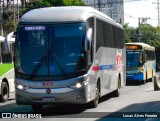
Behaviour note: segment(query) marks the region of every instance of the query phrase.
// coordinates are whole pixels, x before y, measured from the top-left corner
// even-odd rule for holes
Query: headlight
[[[86,81],[82,81],[84,82],[78,82],[74,85],[69,87],[76,89],[79,89],[88,84],[88,82]]]
[[[17,88],[21,90],[23,90],[23,85],[17,85]]]
[[[17,87],[17,88],[21,90],[25,90],[29,89],[29,87],[21,85],[22,84],[18,84]]]
[[[82,84],[80,83],[76,83],[76,85],[74,85],[78,88],[81,88],[82,86]]]

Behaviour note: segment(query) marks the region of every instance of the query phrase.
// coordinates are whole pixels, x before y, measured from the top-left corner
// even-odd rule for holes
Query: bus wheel
[[[142,83],[145,84],[146,84],[146,80],[143,80]]]
[[[146,72],[146,77],[143,81],[142,79],[142,84],[146,84],[147,80],[147,74]]]
[[[160,90],[160,87],[158,85],[157,79],[154,75],[153,86],[154,84],[154,91]]]
[[[117,90],[116,90],[113,92],[112,93],[113,97],[119,97],[120,95],[120,91],[121,83],[120,76],[118,80],[118,85]]]
[[[39,111],[42,110],[43,106],[44,105],[32,105],[32,109],[35,111]]]
[[[9,94],[9,90],[8,86],[6,82],[2,82],[1,89],[0,101],[2,102],[6,102],[8,100]]]
[[[95,99],[91,102],[90,103],[91,108],[96,108],[98,106],[100,95],[100,91],[97,83],[96,91],[96,95]]]

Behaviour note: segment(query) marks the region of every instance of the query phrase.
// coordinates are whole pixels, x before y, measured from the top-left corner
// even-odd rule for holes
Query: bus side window
[[[12,57],[11,53],[5,53],[4,48],[5,44],[4,46],[4,42],[2,42],[1,45],[1,55],[2,63],[12,63]]]
[[[94,22],[95,20],[94,19],[96,18],[92,17],[88,19],[87,22],[87,28],[92,28],[92,36],[91,45],[91,49],[89,54],[91,55],[89,55],[90,57],[89,56],[90,60],[88,61],[92,63],[93,62],[94,54],[94,27],[95,29]]]

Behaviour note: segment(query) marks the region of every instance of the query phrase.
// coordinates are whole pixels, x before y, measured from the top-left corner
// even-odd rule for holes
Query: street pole
[[[141,36],[140,28],[141,22],[142,19],[142,22],[146,22],[149,18],[150,19],[150,17],[148,18],[143,18],[145,17],[140,18],[139,16],[138,21],[138,37],[139,43],[141,40],[140,38]]]
[[[98,0],[98,6],[100,12],[101,3],[100,5],[100,0]]]
[[[3,14],[2,6],[1,2],[3,1],[0,0],[0,36],[3,36],[3,21],[2,12]]]
[[[159,0],[157,0],[157,5],[158,9],[157,7],[158,11],[158,26],[160,26],[160,21],[159,8]]]
[[[16,26],[15,19],[15,4],[14,0],[13,1],[13,30],[15,31]]]
[[[158,18],[158,26],[160,26],[160,17],[159,12],[160,14],[159,10],[160,8],[160,4],[159,0],[157,0],[157,3],[153,2],[151,3],[153,4],[157,4],[157,8]]]
[[[138,21],[138,40],[140,43],[140,20],[141,18],[139,16]]]

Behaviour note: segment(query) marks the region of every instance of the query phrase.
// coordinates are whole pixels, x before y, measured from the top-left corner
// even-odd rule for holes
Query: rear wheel
[[[143,81],[143,82],[141,83],[146,84],[147,80],[147,74],[146,72],[146,77]]]
[[[2,102],[6,102],[8,100],[9,94],[9,90],[8,86],[6,82],[2,82],[1,89],[0,101]]]
[[[97,83],[96,90],[96,95],[95,99],[91,102],[90,101],[90,105],[92,108],[96,108],[98,106],[100,95],[100,90],[98,85]]]
[[[42,110],[43,106],[44,105],[32,105],[32,109],[35,111],[39,111]]]
[[[118,85],[117,90],[116,90],[112,93],[113,97],[119,97],[120,96],[120,92],[121,82],[120,76],[118,80]]]

